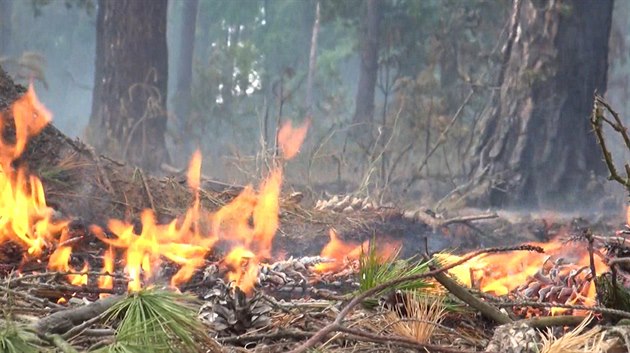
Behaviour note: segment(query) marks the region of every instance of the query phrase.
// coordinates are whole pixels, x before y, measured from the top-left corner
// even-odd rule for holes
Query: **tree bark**
[[[157,170],[162,162],[169,161],[165,143],[167,112],[166,106],[168,67],[168,57],[166,35],[167,0],[99,0],[98,5],[97,24],[95,82],[92,112],[86,136],[99,152],[128,161],[149,170]]]
[[[371,130],[374,114],[375,85],[377,80],[379,52],[379,38],[381,14],[379,8],[380,0],[363,0],[365,14],[361,19],[361,56],[359,78],[353,119],[353,123],[358,125],[355,131],[354,137],[356,142],[365,147],[372,142]]]
[[[199,0],[188,0],[184,2],[182,16],[182,29],[180,39],[177,85],[174,100],[174,108],[177,119],[179,132],[184,135],[181,141],[183,152],[188,156],[192,151],[192,141],[186,137],[190,129],[189,120],[191,97],[192,74],[193,66],[195,35],[196,23]]]
[[[11,21],[12,11],[12,0],[0,0],[0,57],[8,55],[10,43],[12,27]]]
[[[473,164],[476,178],[481,181],[471,195],[479,206],[508,207],[539,207],[572,208],[583,203],[592,184],[592,177],[605,175],[605,169],[594,138],[590,133],[588,117],[592,108],[592,98],[595,91],[602,93],[606,90],[608,61],[608,42],[611,25],[613,1],[524,0],[514,26],[513,41],[508,41],[505,66],[499,72],[500,91],[495,95],[492,107],[480,124],[479,139],[474,149]]]

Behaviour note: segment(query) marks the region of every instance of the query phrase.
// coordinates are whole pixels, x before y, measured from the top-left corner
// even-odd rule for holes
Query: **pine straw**
[[[604,340],[605,335],[602,331],[602,328],[598,326],[586,331],[586,328],[592,320],[592,315],[589,315],[575,328],[557,339],[550,328],[545,333],[541,333],[541,339],[542,345],[540,353],[582,353],[586,352],[593,353],[606,353],[610,347],[610,342]]]
[[[429,343],[436,329],[443,319],[446,313],[443,296],[429,296],[418,291],[409,291],[403,293],[403,303],[385,314],[385,320],[395,333],[400,336],[412,339],[419,343]]]

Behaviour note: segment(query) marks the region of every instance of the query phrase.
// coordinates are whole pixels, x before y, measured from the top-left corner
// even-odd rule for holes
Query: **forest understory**
[[[620,221],[623,211],[580,216],[557,212],[491,212],[475,209],[458,209],[440,215],[421,205],[412,210],[380,205],[373,200],[338,196],[302,206],[301,193],[264,194],[271,181],[265,180],[258,189],[219,183],[192,172],[195,168],[157,177],[101,154],[79,140],[71,140],[47,122],[38,128],[28,122],[45,114],[33,93],[3,77],[0,98],[3,110],[3,171],[15,195],[2,195],[5,203],[22,190],[32,197],[25,205],[8,206],[35,212],[26,216],[27,229],[20,228],[16,213],[4,217],[0,261],[3,314],[0,347],[8,352],[52,351],[155,352],[349,352],[359,350],[378,352],[428,351],[433,352],[624,352],[629,338],[630,296],[625,290],[628,228]],[[224,237],[209,245],[187,233],[191,229],[206,231],[218,222]],[[40,179],[46,203],[35,206],[37,183],[20,178],[21,169]],[[208,225],[190,216],[207,213],[227,216]],[[250,239],[229,238],[233,227],[244,228]],[[270,238],[259,238],[273,219],[279,222]],[[171,238],[165,226],[169,224],[187,237]],[[48,222],[50,236],[40,242],[42,222]],[[23,155],[15,151],[22,137],[29,137]],[[192,270],[183,281],[173,284],[183,269]],[[146,261],[162,263],[157,271]],[[593,121],[608,107],[601,105]],[[140,260],[129,257],[133,251],[139,252]],[[231,263],[235,248],[242,250]],[[153,222],[146,219],[147,212],[155,216]],[[258,214],[268,205],[270,213]]]

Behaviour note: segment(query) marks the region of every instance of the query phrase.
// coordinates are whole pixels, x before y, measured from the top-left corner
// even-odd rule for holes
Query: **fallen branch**
[[[533,328],[537,328],[538,329],[556,326],[576,326],[583,322],[586,317],[585,316],[565,315],[559,316],[551,316],[537,317],[521,320],[514,323],[516,327],[520,324],[524,323]]]
[[[445,227],[451,224],[460,223],[466,223],[479,220],[485,220],[497,218],[499,217],[497,213],[493,212],[474,215],[462,216],[458,216],[447,219],[442,219],[434,217],[422,210],[415,211],[403,211],[403,218],[413,221],[419,221],[431,227],[434,231],[443,227]]]
[[[124,296],[113,295],[96,301],[90,304],[72,308],[54,313],[41,319],[32,325],[32,329],[40,335],[53,334],[61,334],[70,330],[74,327],[81,324],[85,321],[100,315],[116,303],[123,299]]]
[[[57,334],[51,334],[49,335],[45,335],[45,339],[59,349],[61,352],[66,353],[78,353],[78,351],[73,347],[59,335]]]
[[[506,302],[496,303],[495,305],[499,307],[523,307],[525,306],[535,308],[562,308],[576,310],[580,310],[596,312],[614,315],[626,318],[630,318],[630,312],[614,309],[603,307],[593,306],[551,303],[528,301],[512,301],[510,302]]]
[[[439,273],[433,276],[433,277],[452,294],[463,302],[476,309],[484,316],[500,324],[506,324],[514,321],[507,315],[494,306],[481,300],[473,295],[465,288],[461,286],[455,281],[449,277],[446,273]]]

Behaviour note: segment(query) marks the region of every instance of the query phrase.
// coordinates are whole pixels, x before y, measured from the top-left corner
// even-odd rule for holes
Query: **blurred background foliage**
[[[372,126],[374,143],[365,150],[350,140],[361,56],[362,0],[319,0],[321,13],[317,44],[317,62],[313,83],[313,106],[309,111],[306,101],[309,56],[318,0],[199,0],[196,21],[192,67],[191,99],[187,116],[170,115],[168,134],[169,148],[174,166],[185,167],[190,152],[181,146],[186,143],[200,147],[204,155],[204,173],[215,179],[241,183],[250,182],[264,171],[266,157],[273,152],[273,142],[277,124],[287,120],[301,122],[310,111],[312,122],[308,138],[300,156],[287,167],[289,182],[313,191],[350,192],[378,197],[384,201],[404,195],[416,202],[435,202],[466,181],[470,172],[468,163],[475,127],[488,103],[507,30],[512,1],[505,0],[381,0],[380,5],[379,53],[374,116]],[[96,0],[0,0],[0,23],[5,39],[0,34],[0,64],[23,84],[33,78],[43,102],[54,112],[55,125],[70,136],[81,137],[89,119],[94,72]],[[612,98],[628,97],[627,41],[630,31],[624,20],[630,12],[627,2],[619,1],[615,10],[611,46],[611,70],[610,89]],[[187,20],[183,14],[185,0],[170,0],[168,20],[169,66],[169,112],[176,87],[182,26]],[[624,101],[616,101],[626,114],[630,105]]]

